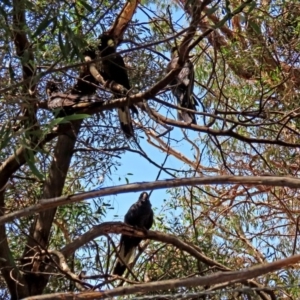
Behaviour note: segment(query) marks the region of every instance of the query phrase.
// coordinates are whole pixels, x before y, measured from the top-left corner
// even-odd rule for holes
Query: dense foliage
[[[19,299],[36,295],[37,299],[44,299],[42,294],[110,290],[145,282],[149,284],[165,280],[195,278],[247,268],[291,257],[299,252],[299,206],[298,183],[300,135],[298,116],[300,77],[300,5],[297,0],[259,1],[185,0],[163,1],[96,1],[92,0],[58,1],[5,0],[0,3],[0,126],[0,269],[0,297],[4,299]],[[140,244],[134,266],[121,277],[110,276],[114,265],[119,236],[114,234],[130,230],[125,225],[111,224],[103,229],[97,226],[107,220],[107,210],[113,208],[108,198],[96,196],[91,200],[78,201],[45,210],[34,210],[3,224],[1,217],[33,207],[41,200],[76,194],[115,184],[111,177],[119,173],[124,176],[123,163],[129,153],[143,158],[143,169],[151,165],[157,169],[157,178],[178,179],[165,184],[166,193],[159,206],[154,208],[156,237],[151,237]],[[99,84],[96,93],[107,104],[97,110],[82,110],[71,116],[55,118],[47,105],[46,83],[51,80],[56,83],[61,92],[68,93],[78,80],[80,72],[88,68],[83,53],[88,45],[97,46],[99,34],[110,30],[118,34],[118,50],[125,61],[132,88],[121,100],[114,100],[110,84]],[[159,299],[169,299],[170,294],[190,295],[187,299],[199,299],[206,293],[210,299],[296,299],[300,297],[298,264],[284,264],[275,271],[239,280],[229,279],[221,283],[212,279],[209,284],[170,286],[156,290],[143,288],[138,297],[155,296]],[[166,71],[170,58],[170,50],[175,44],[180,50],[179,57],[192,60],[195,72],[194,95],[198,103],[197,126],[177,120],[177,104],[168,85],[177,74],[169,75]],[[133,116],[135,139],[126,139],[120,128],[116,109],[129,100],[139,107],[139,116]],[[212,181],[197,185],[176,184],[183,178],[206,178]],[[94,236],[88,235],[84,243],[71,244],[93,230],[100,230]],[[124,192],[124,186],[119,186],[110,195]],[[146,179],[132,176],[133,180],[141,182]],[[152,190],[157,189],[158,181],[153,181]],[[129,191],[141,191],[142,185]],[[117,25],[124,19],[125,26]],[[158,162],[158,157],[163,157],[163,163]],[[65,259],[68,268],[63,268]],[[96,67],[102,62],[98,59]]]

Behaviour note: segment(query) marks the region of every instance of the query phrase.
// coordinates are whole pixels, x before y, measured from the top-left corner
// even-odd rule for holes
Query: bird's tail
[[[181,118],[184,122],[188,123],[191,123],[197,125],[197,123],[195,115],[193,113],[184,111],[181,111],[180,114],[181,114],[179,118],[180,120]]]
[[[174,94],[177,100],[177,105],[181,107],[189,109],[196,110],[196,107],[197,103],[193,95],[192,96],[186,88],[186,87],[179,86],[174,90]],[[191,123],[197,125],[196,117],[194,113],[180,110],[178,108],[178,119],[183,121],[187,123]]]
[[[135,256],[135,251],[136,247],[131,247],[126,249],[126,255],[125,252],[125,246],[126,245],[122,244],[119,253],[119,257],[114,268],[113,273],[113,274],[117,275],[122,276],[122,275],[126,269],[126,265],[133,263]],[[122,258],[122,262],[121,260]]]
[[[123,106],[125,107],[118,108],[118,114],[121,128],[128,139],[134,136],[134,132],[131,119],[130,111],[128,106]]]
[[[179,119],[181,119],[185,122],[188,123],[197,124],[196,121],[195,115],[189,112],[181,111],[179,114]]]
[[[196,116],[194,113],[185,111],[178,111],[178,118],[184,121],[184,122],[191,123],[197,125]],[[190,98],[192,99],[184,99],[181,106],[189,109],[196,110],[196,104],[193,96],[190,96]],[[183,96],[183,97],[187,97],[189,96],[186,92]]]

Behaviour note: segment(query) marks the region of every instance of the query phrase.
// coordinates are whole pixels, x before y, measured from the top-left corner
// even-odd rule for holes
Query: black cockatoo
[[[92,95],[96,93],[97,88],[99,84],[97,80],[93,77],[89,70],[89,66],[87,65],[82,65],[80,68],[80,72],[79,77],[76,84],[73,87],[70,92],[71,94],[78,95]],[[83,56],[88,56],[92,57],[90,58],[95,60],[96,56],[95,50],[90,47],[88,47],[82,52]]]
[[[58,88],[54,82],[49,81],[46,86],[46,90],[48,97],[48,107],[52,110],[60,110],[58,116],[62,116],[69,115],[81,110],[82,108],[91,107],[98,107],[102,105],[103,101],[102,99],[95,95],[83,95],[79,94],[65,93],[59,92]]]
[[[139,196],[138,201],[132,205],[126,214],[124,220],[125,223],[136,227],[149,230],[153,223],[153,212],[149,198],[148,193],[144,192]],[[132,237],[124,235],[121,236],[120,245],[119,255],[122,259],[122,262],[119,258],[112,273],[121,276],[126,269],[126,267],[123,262],[125,262],[127,265],[133,262],[135,254],[136,247],[138,246],[142,239],[137,237]]]
[[[173,95],[177,98],[177,105],[180,107],[196,110],[197,101],[193,95],[194,79],[194,68],[192,62],[188,59],[180,72],[170,84]],[[178,110],[178,119],[183,121],[189,123],[197,124],[195,114],[191,112],[189,112]],[[171,60],[167,67],[168,72],[175,68],[179,59],[178,54],[177,47],[173,47],[171,53]]]
[[[121,85],[128,90],[130,90],[130,85],[128,76],[124,61],[120,54],[116,53],[116,45],[114,39],[110,36],[106,34],[102,34],[99,38],[99,44],[98,48],[100,51],[100,55],[102,59],[102,69],[100,73],[103,76],[104,80],[113,81]],[[127,138],[133,137],[134,134],[129,107],[125,105],[125,106],[118,108],[118,114],[120,122],[121,128],[125,134]],[[135,106],[131,104],[130,108],[134,113],[139,114]],[[118,98],[125,95],[119,95],[115,93],[115,97]]]
[[[87,65],[81,66],[81,70],[77,82],[71,90],[70,93],[74,95],[92,95],[96,93],[96,91],[98,83],[96,80],[90,73]]]

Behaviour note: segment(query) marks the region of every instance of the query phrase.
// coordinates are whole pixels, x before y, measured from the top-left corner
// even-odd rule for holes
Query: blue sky
[[[126,184],[125,176],[130,181],[128,183],[148,181],[153,181],[156,179],[159,169],[151,164],[138,154],[130,152],[126,152],[121,159],[122,165],[111,177],[113,181],[108,181],[104,183],[103,187],[106,186]],[[111,196],[106,198],[112,205],[115,209],[107,211],[107,215],[104,221],[123,221],[124,216],[131,205],[137,201],[140,192],[135,193],[130,193]],[[145,152],[158,164],[162,165],[167,155],[156,149],[150,145],[144,140],[140,139],[140,143]],[[158,190],[154,190],[151,195],[150,199],[153,207],[158,208],[158,212],[161,211],[163,200],[171,197],[166,193],[166,189],[162,189]],[[172,156],[169,156],[166,162],[165,166],[180,170],[184,164]],[[171,177],[163,171],[158,179],[166,179]],[[129,173],[134,175],[126,175]],[[114,216],[118,214],[118,218]]]
[[[130,152],[126,152],[122,157],[121,163],[122,164],[115,173],[111,175],[112,180],[106,180],[102,187],[106,186],[126,184],[125,176],[131,183],[135,182],[152,181],[156,179],[159,169],[151,164],[145,159],[138,154]],[[132,193],[116,195],[108,197],[105,200],[111,203],[114,208],[113,210],[108,209],[105,221],[122,221],[130,206],[138,199],[140,192]],[[157,164],[162,165],[166,157],[166,153],[163,153],[147,143],[145,139],[140,139],[140,144],[143,149]],[[166,189],[160,189],[152,192],[150,200],[154,208],[158,208],[157,212],[161,211],[164,198],[167,199],[171,196],[166,193]],[[181,169],[184,165],[183,163],[172,156],[169,156],[164,166],[176,169]],[[176,150],[180,151],[189,157],[191,156],[190,145],[186,145],[184,142],[179,144],[181,146]],[[145,22],[149,21],[148,18],[141,10],[137,9],[134,19],[137,19],[141,22]],[[182,10],[177,10],[176,12],[172,9],[173,18],[177,19],[178,23],[184,24],[185,20],[182,16]],[[179,129],[174,129],[170,135],[178,137],[177,132],[181,138],[182,135]],[[161,172],[159,179],[166,179],[171,177],[164,172]],[[150,8],[154,11],[160,9],[156,6],[150,4]],[[163,54],[169,56],[168,52]],[[129,173],[134,175],[126,175]]]

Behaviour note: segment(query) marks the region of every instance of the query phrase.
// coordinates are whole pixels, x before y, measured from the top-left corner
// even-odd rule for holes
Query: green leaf
[[[257,34],[261,34],[261,30],[259,26],[260,25],[258,25],[254,22],[250,20],[249,19],[249,24],[252,28]]]
[[[10,139],[9,137],[10,133],[10,124],[8,124],[8,129],[6,126],[2,126],[1,130],[0,131],[0,138],[1,136],[0,145],[0,149],[2,149],[6,147]]]
[[[214,6],[214,7],[207,9],[206,14],[207,16],[212,15],[216,10],[217,12],[218,6]]]
[[[10,79],[14,79],[15,78],[15,74],[16,74],[13,67],[12,66],[10,62],[8,67]]]
[[[256,7],[256,3],[257,2],[253,1],[249,3],[249,11],[248,9],[247,14],[250,14],[252,10]]]
[[[48,126],[51,128],[63,122],[64,118],[56,118],[54,119],[50,122]]]
[[[1,2],[7,6],[9,6],[9,8],[11,4],[9,0],[2,0]]]
[[[29,167],[33,174],[41,180],[44,180],[44,175],[40,172],[39,171],[36,167],[34,163],[34,156],[32,151],[28,149],[27,153],[28,155],[27,159],[27,163]]]
[[[68,25],[65,13],[62,17],[62,29],[67,29],[68,26],[67,23]]]
[[[51,32],[53,35],[58,24],[57,19],[58,18],[53,18],[53,25],[51,31]]]
[[[72,115],[63,117],[56,118],[51,121],[48,126],[51,128],[59,124],[68,123],[71,121],[76,120],[78,120],[90,117],[90,115],[86,114],[76,114]]]
[[[78,4],[80,4],[87,10],[92,13],[94,12],[93,6],[92,8],[88,3],[85,2],[87,1],[82,0],[78,0]]]
[[[33,38],[37,37],[39,35],[53,22],[54,18],[50,18],[49,20],[50,12],[49,10],[49,12],[45,18],[39,25],[36,30],[37,31],[33,34]]]
[[[3,16],[6,20],[7,17],[7,14],[5,10],[0,6],[0,14],[3,15]]]
[[[91,116],[88,114],[73,114],[75,115],[70,115],[63,118],[65,121],[78,120],[88,118]]]
[[[61,50],[63,57],[67,57],[67,53],[66,48],[63,42],[62,34],[59,32],[58,37],[59,46]]]
[[[28,62],[29,64],[30,56],[29,51],[26,49],[25,49],[22,56],[20,58],[23,65],[27,64]]]

